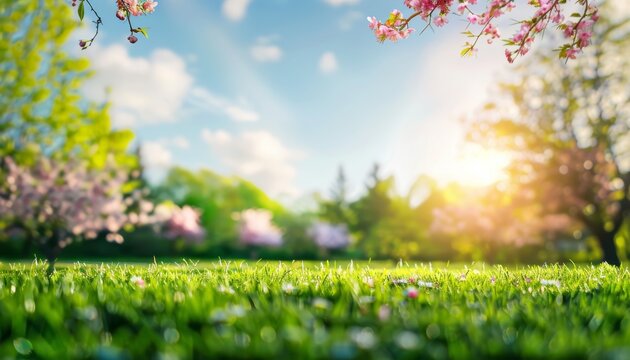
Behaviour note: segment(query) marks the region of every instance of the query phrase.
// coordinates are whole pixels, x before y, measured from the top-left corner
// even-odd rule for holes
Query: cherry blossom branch
[[[78,11],[80,19],[82,20],[84,15],[84,3],[87,3],[90,9],[96,17],[96,20],[92,22],[95,23],[95,32],[92,38],[87,40],[80,40],[79,43],[80,47],[84,50],[91,46],[94,41],[99,33],[100,27],[103,23],[102,19],[89,0],[80,0]],[[72,5],[73,7],[76,6],[76,0],[73,0]]]
[[[135,43],[139,39],[133,34],[140,33],[148,38],[148,33],[146,28],[139,27],[134,28],[131,22],[131,16],[135,16],[146,15],[154,12],[158,2],[151,0],[117,0],[116,2],[117,10],[115,16],[122,21],[127,20],[130,30],[130,36],[127,38],[130,43]],[[82,49],[87,49],[94,41],[99,33],[100,27],[103,23],[102,19],[89,0],[72,0],[72,6],[76,7],[78,2],[77,12],[80,20],[83,21],[85,10],[85,3],[87,3],[90,9],[96,17],[94,22],[96,27],[94,36],[90,39],[86,40],[80,40],[79,44]]]
[[[513,0],[457,0],[456,12],[452,10],[456,0],[403,0],[404,5],[414,11],[407,19],[400,11],[395,10],[391,12],[387,21],[381,22],[373,17],[368,17],[369,25],[378,41],[382,42],[386,40],[397,41],[408,37],[415,29],[410,26],[410,22],[419,16],[427,23],[421,33],[433,23],[439,28],[448,23],[448,16],[452,14],[467,15],[468,22],[464,35],[475,39],[472,43],[467,42],[460,55],[468,55],[474,52],[481,37],[488,36],[488,44],[501,37],[500,32],[493,22],[517,6]],[[585,47],[589,45],[593,26],[598,19],[597,8],[586,0],[572,0],[585,9],[582,13],[572,13],[568,18],[580,18],[576,23],[566,21],[562,10],[568,9],[570,5],[564,0],[531,0],[528,5],[536,9],[535,13],[531,18],[516,22],[522,26],[511,38],[502,38],[506,46],[510,47],[514,46],[515,50],[506,49],[505,54],[507,61],[512,62],[518,57],[526,54],[529,50],[537,35],[543,36],[548,27],[555,24],[559,30],[563,30],[565,38],[570,40],[559,48],[559,58],[572,59]],[[471,6],[476,5],[480,1],[487,2],[486,10],[478,14],[474,12]],[[481,26],[480,31],[475,34],[468,29],[473,25]],[[440,15],[435,18],[431,15],[438,9]]]

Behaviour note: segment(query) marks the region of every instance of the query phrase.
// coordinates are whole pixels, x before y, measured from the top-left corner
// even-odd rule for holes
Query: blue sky
[[[366,16],[384,17],[403,1],[363,0],[262,0],[170,1],[162,0],[153,15],[134,19],[136,26],[150,27],[150,38],[131,45],[126,42],[125,24],[117,21],[104,4],[99,9],[105,20],[104,32],[95,45],[82,53],[91,58],[96,75],[85,87],[86,95],[95,100],[109,99],[112,103],[112,115],[116,126],[133,128],[141,145],[152,178],[159,178],[170,165],[182,165],[194,169],[204,167],[226,174],[235,174],[251,180],[275,196],[297,196],[315,191],[326,193],[334,179],[339,166],[343,164],[354,191],[360,190],[373,163],[378,161],[387,173],[396,175],[401,191],[405,191],[420,174],[429,174],[444,182],[455,180],[479,185],[496,178],[504,158],[463,143],[460,118],[472,115],[492,93],[492,82],[508,70],[499,48],[484,47],[476,58],[461,59],[458,54],[465,39],[457,33],[462,29],[456,25],[394,44],[378,44],[367,27]],[[86,36],[92,30],[87,28],[78,36]]]

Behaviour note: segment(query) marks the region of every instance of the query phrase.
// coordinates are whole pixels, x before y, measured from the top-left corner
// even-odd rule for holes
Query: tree
[[[557,49],[560,58],[574,59],[591,41],[593,25],[599,20],[598,10],[591,0],[534,0],[528,2],[534,13],[531,17],[516,22],[521,26],[512,37],[502,38],[497,23],[498,19],[510,12],[517,6],[515,0],[484,0],[485,8],[477,5],[477,0],[408,0],[404,0],[404,5],[413,11],[408,17],[398,10],[393,10],[385,22],[381,22],[373,17],[368,17],[369,26],[373,31],[378,41],[382,42],[386,40],[395,41],[409,37],[416,29],[410,27],[410,22],[415,18],[421,19],[426,23],[421,33],[433,24],[438,27],[444,26],[452,16],[466,16],[466,26],[463,34],[471,39],[464,46],[461,55],[472,55],[477,49],[477,44],[481,38],[486,38],[488,43],[500,38],[508,48],[504,51],[506,58],[511,64],[518,56],[527,54],[537,36],[541,36],[549,26],[554,26],[563,34],[566,42]],[[578,11],[573,11],[576,6]]]
[[[109,157],[113,157],[118,165],[131,167],[136,165],[135,157],[127,153],[128,146],[134,135],[128,130],[111,130],[107,106],[92,104],[83,101],[80,95],[80,87],[89,74],[87,60],[72,58],[64,50],[64,45],[76,25],[71,19],[70,9],[57,0],[44,0],[40,1],[3,1],[3,15],[0,19],[0,78],[3,84],[0,88],[0,141],[3,145],[0,149],[0,157],[10,156],[19,164],[34,164],[39,156],[57,160],[80,159],[88,161],[91,166],[103,167]]]
[[[519,182],[524,192],[532,195],[530,200],[541,205],[547,214],[564,213],[576,220],[598,241],[604,261],[614,265],[620,265],[615,239],[630,216],[630,142],[630,88],[628,88],[630,36],[630,22],[626,20],[615,22],[603,17],[594,34],[594,45],[578,60],[567,65],[552,61],[548,55],[541,55],[533,62],[522,68],[522,79],[516,83],[505,85],[501,88],[516,111],[515,116],[509,116],[505,106],[495,103],[488,104],[480,120],[471,124],[470,139],[513,152],[515,160],[510,169],[512,179]]]
[[[368,176],[365,194],[349,205],[356,220],[350,227],[357,236],[358,240],[357,245],[366,256],[378,258],[410,259],[422,255],[421,242],[426,232],[426,228],[418,215],[417,209],[411,206],[410,196],[398,196],[394,190],[395,181],[394,176],[382,177],[379,165],[375,164]]]
[[[319,201],[320,215],[321,218],[333,224],[348,224],[353,223],[352,214],[349,208],[348,193],[348,188],[346,176],[343,168],[341,165],[338,170],[338,174],[335,182],[330,192],[330,199],[322,199]]]
[[[83,163],[68,162],[63,163],[41,159],[32,167],[17,166],[10,158],[5,158],[4,162],[8,172],[0,189],[0,217],[4,222],[0,223],[0,227],[7,231],[17,231],[27,240],[39,246],[48,260],[51,272],[59,254],[64,247],[77,238],[94,239],[102,232],[107,233],[107,240],[119,243],[124,241],[119,233],[124,226],[143,222],[147,215],[137,213],[134,218],[126,213],[130,203],[124,200],[122,189],[127,180],[127,173],[113,168],[101,170],[90,169]]]
[[[432,237],[450,241],[452,247],[461,255],[478,260],[494,261],[505,260],[508,255],[513,260],[518,259],[524,248],[539,245],[546,241],[552,241],[572,232],[575,228],[575,222],[567,215],[559,213],[545,214],[536,203],[527,203],[525,207],[520,198],[528,195],[516,193],[520,189],[510,188],[507,183],[474,190],[452,186],[444,190],[449,192],[450,201],[434,208],[430,232]]]
[[[0,75],[3,85],[0,89],[0,168],[0,179],[2,183],[2,229],[20,229],[28,243],[38,244],[49,260],[51,267],[62,248],[74,239],[90,239],[105,231],[109,241],[120,242],[123,238],[117,233],[123,225],[141,222],[142,217],[136,214],[135,220],[128,212],[140,203],[139,192],[134,192],[133,173],[138,159],[127,151],[134,134],[127,130],[112,130],[107,105],[99,105],[84,101],[80,94],[81,84],[89,75],[87,60],[70,57],[64,50],[64,45],[76,25],[71,19],[70,8],[56,0],[43,0],[38,2],[16,1],[2,3],[4,16],[0,18]]]

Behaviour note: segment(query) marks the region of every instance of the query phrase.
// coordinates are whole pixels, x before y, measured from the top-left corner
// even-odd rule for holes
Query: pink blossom
[[[414,287],[410,287],[405,290],[405,296],[411,299],[415,299],[418,297],[419,293],[418,289]]]
[[[308,232],[308,235],[313,238],[314,241],[319,247],[327,249],[339,249],[347,247],[350,242],[350,238],[346,224],[336,225],[321,222],[317,222],[312,225]]]
[[[235,215],[235,217],[239,222],[239,234],[241,243],[245,245],[264,246],[280,246],[282,243],[282,233],[271,221],[273,216],[271,212],[267,210],[257,209],[249,209]]]
[[[445,26],[444,25],[449,22],[448,21],[447,18],[443,16],[439,16],[434,20],[434,24],[439,27]]]
[[[463,14],[466,9],[468,5],[468,2],[464,1],[464,2],[459,3],[457,7],[457,11],[461,14]]]
[[[205,237],[205,231],[200,225],[200,215],[198,211],[188,206],[179,207],[173,204],[159,204],[155,211],[154,223],[162,223],[164,234],[167,238],[174,239],[183,239],[190,242],[201,242]]]
[[[154,12],[155,7],[158,5],[158,2],[151,0],[147,0],[142,4],[143,9],[146,13],[150,13]]]
[[[142,278],[138,276],[132,276],[130,280],[131,283],[136,286],[140,288],[145,288],[146,284],[143,278]]]

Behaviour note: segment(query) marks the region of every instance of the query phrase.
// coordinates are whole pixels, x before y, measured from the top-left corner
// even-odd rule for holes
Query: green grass
[[[473,266],[385,266],[381,264],[257,263],[237,262],[188,263],[165,265],[64,265],[49,280],[43,264],[0,264],[0,358],[87,358],[110,359],[140,358],[163,359],[190,358],[278,358],[297,359],[320,358],[476,358],[597,358],[630,359],[630,274],[628,269],[605,266],[555,266],[516,268]],[[422,281],[417,298],[409,298],[409,279]],[[146,283],[144,289],[131,282],[133,276],[140,276]]]

